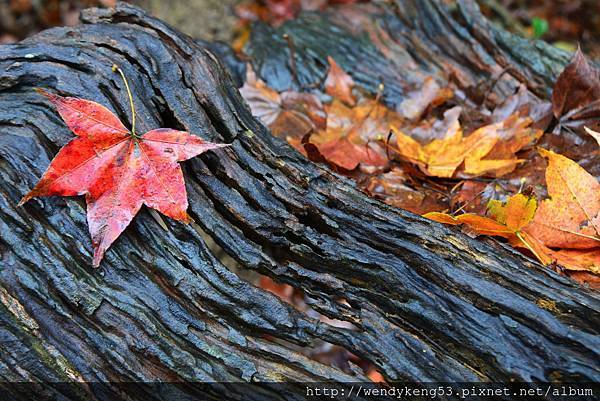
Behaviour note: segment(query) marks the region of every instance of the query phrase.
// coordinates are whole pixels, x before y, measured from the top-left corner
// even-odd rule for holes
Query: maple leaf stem
[[[136,115],[134,106],[133,99],[128,83],[128,82],[122,70],[122,69],[115,64],[111,67],[114,72],[118,72],[121,76],[124,82],[129,99],[132,115],[132,125],[131,132],[134,137],[137,137],[135,130]]]

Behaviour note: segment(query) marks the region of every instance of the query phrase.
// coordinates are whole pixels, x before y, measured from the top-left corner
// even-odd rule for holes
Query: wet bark
[[[0,376],[3,381],[329,381],[367,380],[357,367],[348,372],[313,361],[298,350],[324,340],[373,363],[388,381],[598,381],[600,302],[598,295],[492,240],[473,239],[454,230],[368,198],[348,180],[308,161],[254,120],[236,88],[245,67],[221,46],[194,41],[134,7],[122,4],[115,9],[84,11],[82,26],[48,30],[18,44],[0,47],[0,354]],[[319,84],[326,71],[326,55],[331,54],[365,89],[374,91],[383,79],[385,101],[395,105],[421,73],[445,78],[449,68],[464,87],[510,67],[493,91],[500,97],[510,93],[522,81],[542,99],[569,56],[542,43],[525,41],[489,26],[471,2],[461,2],[451,11],[437,1],[400,1],[377,9],[379,21],[395,51],[384,57],[369,33],[352,31],[339,14],[310,14],[276,29],[257,25],[247,50],[255,69],[271,86],[281,89]],[[191,214],[196,222],[188,226],[165,219],[169,230],[163,230],[144,210],[108,252],[99,271],[92,269],[84,202],[79,198],[39,198],[18,209],[16,204],[42,174],[52,157],[73,136],[48,103],[32,89],[39,87],[100,102],[115,111],[126,124],[131,122],[125,86],[110,67],[116,62],[128,76],[136,104],[140,132],[161,126],[185,130],[215,141],[233,143],[230,148],[209,153],[184,163]],[[330,318],[352,323],[353,328],[342,328],[316,320],[257,287],[223,265],[205,243],[206,233],[242,267],[304,290],[314,310]],[[110,398],[113,386],[72,391],[52,387],[69,399],[83,398],[81,390]],[[292,70],[290,48],[281,33],[293,37],[296,72]],[[265,386],[263,397],[289,397]],[[137,395],[143,399],[161,399],[156,393]],[[197,391],[180,384],[182,394]],[[228,73],[218,57],[226,58]]]

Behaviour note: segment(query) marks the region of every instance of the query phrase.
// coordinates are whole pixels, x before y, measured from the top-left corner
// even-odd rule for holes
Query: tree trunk
[[[600,296],[494,241],[477,239],[366,197],[348,180],[308,161],[255,120],[235,87],[245,69],[221,46],[194,41],[134,7],[122,3],[115,9],[86,9],[81,27],[51,29],[15,45],[0,46],[0,322],[0,381],[10,381],[181,381],[302,382],[367,380],[357,367],[348,372],[307,359],[299,349],[326,340],[374,364],[387,381],[599,381]],[[376,14],[382,32],[367,32],[343,23],[344,16],[336,13],[308,14],[277,29],[257,25],[247,50],[256,71],[275,89],[302,88],[322,82],[329,54],[364,87],[373,92],[383,79],[385,101],[395,105],[420,74],[446,79],[448,71],[464,87],[511,67],[494,88],[496,96],[506,96],[521,81],[542,99],[569,56],[542,43],[525,41],[490,26],[471,2],[461,2],[451,11],[436,0],[399,0],[386,6],[363,6]],[[210,152],[183,164],[193,224],[186,225],[166,219],[166,232],[144,210],[106,254],[100,270],[91,269],[91,246],[81,198],[43,198],[16,208],[17,201],[36,183],[54,155],[73,135],[48,103],[31,89],[36,87],[93,100],[113,109],[126,125],[130,120],[128,100],[121,78],[110,70],[117,63],[129,78],[141,132],[162,126],[185,130],[211,140],[232,143],[231,148]],[[318,321],[252,284],[223,265],[205,243],[206,233],[241,266],[304,291],[314,310],[330,318],[352,323],[344,328]],[[74,388],[46,385],[44,391],[62,393],[66,399],[84,399],[87,391],[101,399],[116,399],[116,384]],[[393,43],[394,54],[384,56],[374,43],[376,38]],[[262,399],[293,396],[264,385]],[[8,389],[14,399],[31,399],[22,393],[39,388]],[[130,399],[162,399],[159,393],[136,393]],[[288,33],[293,41],[293,53],[281,33]],[[184,395],[199,389],[178,385]],[[231,76],[214,54],[227,60]],[[222,397],[214,387],[204,396]]]

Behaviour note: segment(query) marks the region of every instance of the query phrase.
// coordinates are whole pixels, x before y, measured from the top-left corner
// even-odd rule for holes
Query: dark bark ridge
[[[312,361],[291,345],[309,346],[319,339],[338,345],[374,363],[387,380],[464,381],[487,380],[600,380],[598,365],[600,307],[599,296],[491,240],[474,240],[458,232],[368,198],[347,180],[309,162],[254,120],[225,69],[209,49],[131,6],[121,4],[114,10],[86,10],[81,27],[50,29],[20,43],[0,47],[0,321],[0,377],[7,380],[166,381],[286,381],[364,380],[358,369],[350,373]],[[233,143],[231,148],[209,153],[184,164],[191,214],[197,223],[187,226],[167,220],[169,231],[162,230],[146,211],[141,213],[107,254],[100,271],[92,271],[84,202],[76,198],[37,199],[18,209],[17,200],[33,186],[59,148],[73,136],[48,103],[31,89],[37,87],[93,100],[112,108],[126,124],[130,121],[127,96],[120,78],[109,68],[116,62],[130,79],[141,132],[158,127],[180,128],[212,140]],[[514,72],[497,85],[500,95],[518,81],[548,83],[567,57],[542,45],[531,45],[486,26],[470,3],[460,3],[458,24],[437,1],[401,1],[384,13],[388,28],[401,49],[420,49],[418,68],[432,67],[438,51],[471,76],[483,75],[483,64],[497,66],[496,58],[513,66]],[[313,309],[326,316],[354,323],[355,331],[318,322],[236,275],[220,263],[203,241],[204,231],[242,266],[306,291]],[[367,88],[384,76],[387,102],[405,91],[406,76],[392,70],[397,66],[382,61],[357,80]],[[311,54],[315,60],[323,56],[306,42],[295,55]],[[267,58],[255,55],[258,70],[268,81]],[[478,61],[478,71],[461,58]],[[294,40],[303,36],[299,26]]]

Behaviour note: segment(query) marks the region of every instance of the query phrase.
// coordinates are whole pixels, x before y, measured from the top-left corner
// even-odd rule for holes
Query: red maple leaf
[[[130,132],[115,115],[102,105],[85,99],[59,96],[39,90],[50,100],[73,133],[77,136],[60,150],[36,186],[20,201],[19,206],[36,196],[67,196],[86,195],[87,218],[94,251],[93,266],[98,267],[105,252],[130,223],[143,204],[179,221],[187,222],[191,220],[186,211],[188,206],[185,184],[181,168],[178,162],[189,159],[206,151],[229,145],[209,143],[189,133],[170,129],[156,129],[139,136],[135,132],[135,118]]]

